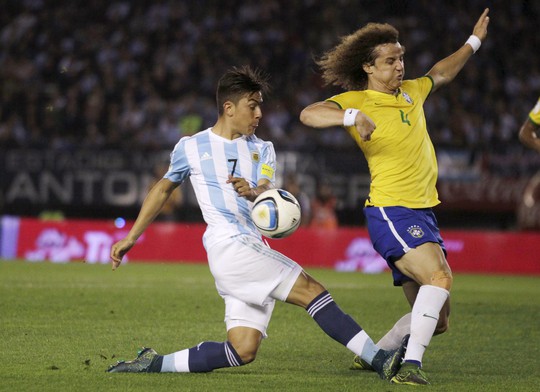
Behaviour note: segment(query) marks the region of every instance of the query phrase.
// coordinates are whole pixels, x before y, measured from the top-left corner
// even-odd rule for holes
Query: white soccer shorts
[[[274,307],[274,300],[285,301],[302,270],[300,266],[293,260],[274,250],[258,239],[247,235],[241,235],[233,238],[221,241],[208,248],[208,259],[211,272],[214,277],[218,293],[224,298],[226,307],[225,320],[228,330],[236,326],[246,326],[260,330],[264,335]]]

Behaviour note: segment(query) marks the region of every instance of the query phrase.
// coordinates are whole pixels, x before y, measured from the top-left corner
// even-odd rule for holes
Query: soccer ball
[[[284,238],[292,234],[299,226],[301,219],[301,209],[299,204],[295,197],[290,193],[282,189],[271,189],[261,193],[255,200],[251,212],[251,217],[255,225],[261,234],[269,238]]]

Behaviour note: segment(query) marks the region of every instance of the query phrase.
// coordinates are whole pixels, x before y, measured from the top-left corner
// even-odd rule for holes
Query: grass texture
[[[207,391],[396,391],[413,387],[388,384],[371,372],[349,370],[353,354],[326,336],[303,309],[278,302],[265,340],[254,363],[240,368],[222,369],[206,374],[108,374],[106,368],[120,359],[132,359],[140,346],[151,346],[161,353],[168,353],[193,346],[204,340],[223,341],[226,335],[223,320],[223,304],[215,289],[213,280],[206,264],[126,264],[113,273],[108,265],[31,263],[19,261],[0,261],[0,391]],[[451,328],[445,335],[434,337],[424,357],[424,367],[432,383],[429,391],[535,391],[540,383],[540,278],[534,277],[456,275],[452,295]],[[327,287],[339,305],[362,325],[376,342],[408,308],[400,288],[392,288],[390,274],[368,275],[310,268],[310,273]]]

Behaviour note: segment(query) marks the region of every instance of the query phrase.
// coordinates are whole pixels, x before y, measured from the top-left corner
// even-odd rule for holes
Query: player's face
[[[364,69],[368,74],[368,78],[369,88],[382,92],[393,93],[401,86],[404,76],[405,71],[404,64],[404,48],[398,43],[389,43],[376,46],[376,51],[378,54],[373,65],[365,65]]]
[[[237,104],[234,107],[234,113],[232,119],[233,129],[233,133],[239,137],[243,135],[253,135],[255,132],[260,120],[262,117],[261,105],[263,100],[261,92],[257,92],[255,93],[247,94],[239,100]]]

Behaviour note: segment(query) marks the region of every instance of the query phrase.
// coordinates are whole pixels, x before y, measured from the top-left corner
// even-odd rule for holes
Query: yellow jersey
[[[370,193],[365,206],[402,206],[410,208],[430,208],[440,203],[436,187],[438,172],[435,150],[428,134],[423,105],[433,87],[433,81],[428,75],[417,79],[404,81],[397,95],[388,94],[371,90],[350,91],[331,97],[327,101],[333,102],[343,109],[351,108],[358,109],[371,118],[377,126],[369,141],[362,141],[355,127],[348,127],[347,130],[362,150],[366,158],[371,176]]]
[[[540,126],[540,96],[536,104],[529,114],[529,118],[535,125]]]

